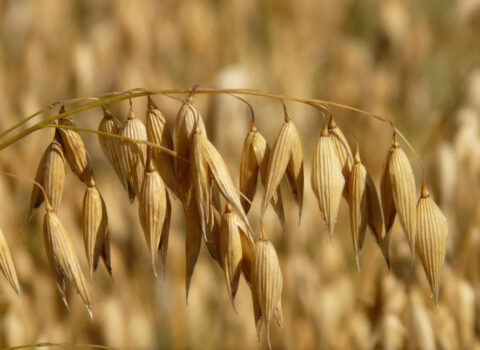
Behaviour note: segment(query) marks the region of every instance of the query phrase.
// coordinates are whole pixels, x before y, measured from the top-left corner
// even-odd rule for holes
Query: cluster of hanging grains
[[[203,119],[193,104],[192,95],[180,107],[171,134],[165,117],[149,96],[146,114],[146,126],[134,116],[131,103],[127,118],[124,124],[104,107],[98,138],[102,150],[132,202],[138,197],[138,214],[155,276],[157,255],[165,267],[172,207],[169,199],[172,195],[182,201],[186,222],[186,298],[188,293],[203,238],[209,252],[223,270],[227,291],[235,311],[235,298],[242,273],[251,290],[254,317],[259,341],[264,329],[270,346],[270,324],[274,315],[279,326],[283,327],[281,300],[283,281],[278,257],[261,224],[258,241],[247,218],[255,195],[259,178],[264,190],[260,211],[261,219],[270,203],[285,231],[285,217],[280,184],[285,175],[298,207],[299,221],[302,214],[304,183],[303,151],[298,131],[284,105],[284,123],[271,149],[254,124],[253,111],[251,128],[244,141],[240,165],[240,192],[236,187],[221,155],[207,137]],[[379,196],[374,181],[361,161],[359,147],[353,155],[345,136],[332,118],[324,124],[314,150],[312,160],[311,184],[330,237],[333,237],[342,195],[348,203],[353,246],[358,269],[360,254],[368,228],[390,267],[388,248],[390,234],[397,212],[411,249],[417,252],[434,296],[438,297],[448,229],[446,218],[431,198],[425,185],[417,202],[414,173],[405,152],[400,148],[395,131],[381,181],[381,196]],[[83,203],[83,227],[85,250],[91,277],[101,257],[108,272],[112,274],[110,255],[110,235],[106,205],[95,181],[90,157],[71,117],[64,116],[59,119],[53,140],[43,154],[36,173],[36,183],[32,190],[29,216],[45,202],[44,227],[45,249],[60,292],[66,305],[65,283],[68,279],[80,295],[90,313],[90,300],[87,286],[72,241],[57,214],[62,198],[66,173],[65,158],[73,173],[86,185]],[[4,235],[0,229],[0,268],[8,281],[19,295],[20,289],[12,259]]]

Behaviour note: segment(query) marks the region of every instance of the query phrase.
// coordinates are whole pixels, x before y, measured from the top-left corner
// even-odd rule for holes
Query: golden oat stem
[[[15,136],[0,144],[0,150],[6,147],[31,133],[42,128],[43,126],[66,116],[76,114],[83,111],[121,101],[149,95],[191,94],[193,89],[149,90],[138,88],[121,92],[113,92],[102,94],[97,97],[80,98],[54,103],[28,117],[0,134],[0,138],[23,125],[35,117],[60,105],[67,105],[72,104],[86,100],[97,99],[93,102],[87,103],[60,114],[47,118],[26,129]],[[195,90],[195,94],[238,94],[277,99],[284,101],[290,101],[314,105],[325,105],[340,108],[361,114],[381,121],[393,126],[393,122],[376,114],[351,106],[336,102],[324,100],[296,97],[256,90],[248,89],[217,89],[205,88]]]

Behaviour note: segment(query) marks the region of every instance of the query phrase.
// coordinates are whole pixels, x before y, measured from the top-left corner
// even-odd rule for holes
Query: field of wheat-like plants
[[[477,0],[437,1],[379,0],[354,1],[278,0],[212,1],[102,0],[90,3],[65,0],[4,0],[0,6],[0,349],[356,349],[415,350],[480,349],[480,47],[480,4]]]

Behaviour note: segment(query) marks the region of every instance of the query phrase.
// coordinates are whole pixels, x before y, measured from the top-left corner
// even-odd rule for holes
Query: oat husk
[[[425,184],[423,184],[421,196],[417,204],[417,223],[416,250],[425,272],[435,299],[438,303],[438,296],[440,285],[442,268],[445,260],[445,255],[447,242],[448,230],[447,220],[443,213],[430,196]]]
[[[261,333],[262,328],[266,326],[267,339],[269,347],[271,350],[270,333],[270,323],[278,308],[281,298],[283,283],[283,279],[277,254],[273,245],[266,237],[262,227],[262,233],[259,241],[255,242],[254,259],[254,283],[260,307],[261,314],[259,322],[259,333]]]
[[[240,190],[243,195],[241,198],[242,205],[246,213],[248,213],[254,198],[256,191],[259,174],[263,187],[267,182],[267,174],[268,162],[271,152],[269,147],[263,136],[259,133],[253,124],[251,130],[247,135],[244,144],[241,157],[240,176]],[[285,230],[285,217],[280,187],[278,187],[270,202],[278,217],[283,230]]]
[[[120,150],[122,170],[138,198],[140,194],[143,183],[143,179],[145,172],[147,145],[123,140],[121,142]],[[132,107],[130,107],[127,119],[119,135],[137,140],[147,141],[147,133],[144,124],[134,116]]]
[[[21,295],[20,285],[17,276],[11,253],[9,248],[2,228],[0,228],[0,269],[8,282],[19,296]]]
[[[40,161],[35,178],[35,181],[43,187],[53,211],[57,211],[60,205],[62,199],[65,179],[65,160],[62,146],[56,137],[50,144],[45,151]],[[32,216],[34,209],[39,207],[45,200],[43,191],[41,189],[38,185],[34,184],[32,189],[29,213],[28,218]]]
[[[154,103],[150,96],[148,98],[148,105],[146,115],[146,127],[148,139],[151,142],[164,147],[173,151],[173,138],[166,124],[166,120],[164,116]],[[152,149],[154,162],[157,169],[165,184],[170,190],[172,193],[176,194],[177,190],[176,189],[175,162],[175,158],[158,148]]]
[[[202,233],[199,215],[199,212],[197,208],[196,201],[192,198],[188,203],[185,209],[186,223],[186,299],[188,304],[188,298],[191,281],[200,250],[202,238]]]
[[[340,202],[345,184],[345,180],[343,176],[341,166],[333,139],[330,135],[326,125],[324,125],[321,135],[318,140],[313,154],[312,165],[312,171],[311,180],[312,188],[316,196],[319,207],[322,213],[329,232],[329,236],[333,237],[334,228],[338,213]]]
[[[296,128],[288,113],[285,110],[285,121],[276,140],[272,150],[269,156],[266,177],[265,191],[261,207],[261,217],[263,217],[268,204],[274,196],[279,186],[284,175],[286,175],[299,210],[299,222],[301,217],[303,204],[304,176],[304,170],[303,155],[300,137]]]
[[[110,256],[108,216],[104,200],[96,186],[95,183],[92,182],[87,185],[83,201],[83,226],[85,249],[90,271],[90,277],[92,278],[94,270],[96,271],[100,257],[102,257],[105,265],[110,275],[112,274]]]
[[[345,180],[345,184],[348,184],[349,178],[352,168],[354,162],[353,159],[354,157],[347,140],[345,136],[341,130],[337,125],[332,115],[328,125],[328,130],[334,144],[342,169],[342,173]],[[344,186],[344,190],[343,194],[344,198],[348,200],[348,186]]]
[[[167,191],[159,172],[154,168],[151,150],[149,150],[144,180],[141,192],[139,196],[139,217],[142,228],[144,232],[151,259],[152,266],[156,277],[158,276],[156,271],[155,260],[159,249],[165,222],[167,211]]]
[[[85,147],[83,140],[78,131],[60,128],[58,131],[61,137],[61,140],[65,155],[65,157],[73,173],[77,175],[82,182],[86,183],[90,181],[93,176],[93,169],[90,157]],[[68,117],[63,117],[58,120],[58,124],[60,125],[72,127],[77,127],[77,126],[71,117],[67,116]],[[63,106],[60,113],[64,112]]]
[[[65,228],[56,214],[49,208],[47,208],[44,218],[43,230],[44,242],[48,259],[57,282],[57,286],[64,302],[68,308],[68,304],[65,295],[65,280],[68,279],[80,295],[91,317],[90,300],[86,283],[72,242]]]
[[[123,169],[122,164],[122,157],[121,152],[122,142],[120,139],[99,134],[98,137],[101,148],[107,159],[114,169],[117,176],[128,194],[131,203],[134,201],[135,193],[130,183],[128,182],[126,174]],[[114,116],[104,107],[103,109],[104,115],[98,127],[99,131],[115,135],[120,135],[122,124],[120,120]]]

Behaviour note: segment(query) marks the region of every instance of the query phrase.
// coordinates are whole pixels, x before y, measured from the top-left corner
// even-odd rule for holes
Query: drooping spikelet
[[[74,287],[80,295],[91,317],[92,317],[89,295],[83,274],[72,242],[65,228],[56,214],[48,207],[45,213],[43,228],[44,243],[49,262],[57,282],[57,286],[60,292],[65,305],[68,306],[65,296],[65,278],[71,281]]]
[[[79,178],[82,182],[87,183],[93,175],[93,170],[89,154],[87,152],[83,140],[78,131],[66,129],[58,129],[60,136],[66,159],[71,169]],[[71,117],[67,116],[68,117],[63,117],[58,120],[58,124],[61,125],[71,127],[76,127],[76,125]],[[64,112],[63,105],[60,113]]]
[[[271,347],[269,332],[270,323],[281,301],[281,297],[283,285],[283,279],[277,254],[273,245],[267,238],[265,233],[262,228],[260,240],[256,242],[254,254],[254,273],[255,287],[260,307],[261,314],[260,325],[260,333],[263,326],[266,326],[267,338],[269,347]]]
[[[238,288],[238,284],[240,279],[240,275],[242,271],[242,240],[241,235],[246,233],[240,233],[240,227],[243,222],[239,219],[237,215],[231,211],[231,207],[227,202],[222,218],[219,239],[220,247],[221,265],[224,271],[227,288],[232,304],[235,310],[234,299]]]
[[[250,231],[252,231],[249,225],[247,217],[242,207],[239,195],[235,187],[223,158],[209,140],[199,132],[194,133],[192,156],[192,172],[194,181],[195,197],[203,235],[206,236],[206,232],[210,223],[210,210],[211,197],[210,195],[211,183],[212,179],[220,192],[247,226]]]
[[[354,161],[349,178],[348,186],[348,190],[350,214],[350,219],[352,238],[356,258],[357,268],[360,269],[359,258],[360,251],[363,245],[367,224],[367,197],[366,184],[367,172],[365,166],[361,163],[358,148],[354,157]]]
[[[249,211],[256,192],[257,182],[259,174],[261,179],[262,185],[265,187],[267,180],[267,174],[268,162],[271,152],[269,147],[265,139],[257,130],[253,122],[251,129],[244,142],[241,159],[240,176],[240,191],[247,198],[241,197],[242,206],[247,214]],[[285,227],[285,218],[280,187],[278,187],[271,200],[271,204],[279,218],[283,230]]]
[[[130,202],[133,202],[135,197],[135,193],[127,179],[126,173],[123,171],[121,149],[122,141],[117,138],[99,134],[98,137],[102,150],[108,160],[114,169],[118,177],[129,196]],[[122,128],[122,123],[104,107],[103,109],[104,115],[98,127],[99,131],[119,136]]]
[[[426,186],[422,184],[422,192],[416,208],[417,216],[416,250],[425,272],[433,294],[437,302],[440,285],[442,268],[444,263],[448,232],[448,227],[447,220],[443,213],[430,196]]]
[[[159,173],[154,167],[151,150],[150,149],[147,159],[146,171],[142,188],[139,198],[139,216],[141,225],[144,232],[151,259],[152,264],[155,276],[157,276],[155,265],[155,260],[160,244],[164,227],[167,211],[167,195],[166,188]]]
[[[56,212],[60,205],[63,194],[65,175],[65,162],[63,149],[59,141],[57,140],[58,134],[45,151],[38,166],[35,181],[42,186],[48,198],[48,202],[52,205],[52,210]],[[44,201],[44,194],[40,187],[36,184],[34,184],[32,190],[30,203],[29,218],[32,214],[34,209],[39,207]]]
[[[101,256],[110,275],[112,274],[111,269],[110,255],[109,236],[108,217],[107,210],[103,199],[93,180],[87,185],[83,201],[83,226],[85,249],[90,270],[90,276],[92,277],[93,273],[97,268],[100,256]]]
[[[392,147],[388,153],[386,161],[385,166],[381,180],[381,198],[382,210],[384,218],[386,232],[389,234],[392,227],[394,223],[396,215],[396,209],[393,194],[393,186],[391,181],[390,170],[390,160],[393,149]]]
[[[330,237],[333,236],[334,229],[344,186],[345,180],[342,174],[342,169],[338,157],[333,138],[329,133],[327,126],[324,125],[321,135],[318,140],[313,154],[312,165],[312,171],[311,180],[312,188],[317,198],[318,204],[320,209],[323,214],[325,222],[327,226]]]
[[[369,173],[367,173],[366,180],[367,208],[367,223],[385,259],[388,268],[390,268],[389,252],[388,250],[390,237],[389,233],[385,231],[385,225],[383,213],[377,190],[374,182]]]
[[[342,168],[342,173],[347,185],[353,164],[353,155],[347,140],[345,136],[341,130],[337,125],[332,115],[329,121],[328,128],[329,133],[335,146],[339,161]],[[346,199],[348,199],[348,186],[345,186],[343,194]]]
[[[12,257],[6,240],[2,228],[0,228],[0,269],[8,282],[19,296],[21,295],[20,287]]]
[[[416,224],[416,191],[414,174],[408,159],[404,151],[400,148],[396,138],[396,134],[394,134],[393,143],[391,150],[390,156],[388,161],[388,165],[393,192],[393,197],[396,210],[399,216],[402,227],[406,234],[410,247],[412,255],[413,256],[415,246]]]
[[[206,132],[203,120],[199,112],[193,105],[190,100],[186,100],[180,109],[175,120],[173,138],[174,148],[178,156],[174,161],[177,187],[177,193],[182,202],[186,203],[190,194],[192,180],[190,180],[191,173],[190,168],[191,163],[188,163],[193,146],[193,138],[195,131],[206,137]]]
[[[149,96],[148,99],[148,106],[146,114],[146,127],[148,139],[151,142],[159,145],[171,150],[173,150],[173,138],[167,126],[165,117],[157,107]],[[157,148],[152,148],[155,165],[165,184],[175,195],[176,193],[176,181],[174,163],[174,157]]]
[[[199,215],[196,202],[192,197],[187,204],[185,209],[186,223],[186,299],[188,303],[188,298],[191,281],[200,250],[202,237],[202,233]]]
[[[122,140],[120,149],[122,169],[128,181],[132,187],[136,195],[139,196],[143,182],[143,179],[145,172],[146,154],[147,146],[144,144]],[[130,107],[128,117],[120,133],[121,137],[122,136],[137,140],[147,141],[147,133],[144,124],[134,116],[131,105]]]
[[[300,220],[303,206],[304,172],[303,155],[300,137],[294,123],[285,109],[285,121],[273,147],[272,151],[269,156],[266,177],[265,192],[261,207],[261,217],[263,217],[268,204],[274,196],[283,177],[286,174],[295,199],[299,209],[299,220]]]

